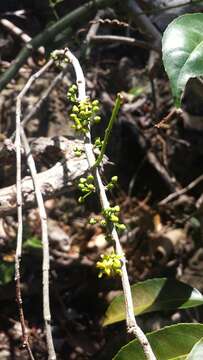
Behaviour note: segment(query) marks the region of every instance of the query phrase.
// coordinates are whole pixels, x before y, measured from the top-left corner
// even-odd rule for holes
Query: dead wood
[[[88,168],[88,164],[84,154],[79,158],[75,156],[74,150],[76,147],[82,149],[84,144],[79,140],[72,140],[61,137],[56,137],[58,138],[46,140],[46,145],[43,145],[43,141],[39,139],[35,143],[34,152],[35,154],[45,150],[48,146],[53,147],[57,147],[62,150],[63,156],[62,160],[49,169],[38,174],[38,179],[41,191],[44,199],[55,197],[58,194],[68,190],[73,185],[74,181],[85,173]],[[11,186],[0,189],[0,216],[5,216],[16,212],[16,184]],[[23,207],[26,208],[34,207],[36,202],[34,189],[32,180],[30,176],[27,176],[22,179]]]

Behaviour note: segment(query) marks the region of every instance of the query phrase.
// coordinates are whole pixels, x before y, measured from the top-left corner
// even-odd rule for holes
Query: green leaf
[[[193,347],[191,351],[187,357],[186,360],[202,360],[203,358],[203,338],[201,338]]]
[[[147,337],[151,345],[157,360],[186,360],[187,356],[190,352],[193,346],[202,338],[203,334],[203,324],[179,324],[177,325],[173,325],[151,333],[147,334]],[[120,349],[120,350],[112,360],[134,360],[135,358],[138,360],[145,360],[145,357],[142,348],[137,340],[134,340],[129,343]]]
[[[134,311],[135,315],[139,315],[145,313],[164,310],[175,309],[179,308],[180,309],[195,307],[203,304],[203,297],[201,293],[196,289],[176,280],[169,279],[165,278],[156,278],[140,282],[131,286],[131,288],[134,306]],[[125,310],[124,299],[123,295],[119,295],[113,299],[106,312],[103,324],[105,326],[125,319]]]
[[[164,66],[170,81],[176,106],[180,108],[181,102],[181,98],[187,82],[191,78],[202,76],[203,74],[203,13],[197,13],[195,14],[187,14],[179,17],[172,21],[166,29],[163,36],[162,47]]]

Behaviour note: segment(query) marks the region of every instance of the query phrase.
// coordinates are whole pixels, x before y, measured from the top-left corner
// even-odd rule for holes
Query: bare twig
[[[161,35],[159,31],[157,29],[152,23],[150,19],[144,14],[142,10],[139,6],[136,1],[132,0],[128,0],[128,5],[131,12],[132,17],[134,18],[135,22],[139,28],[144,34],[147,38],[153,40],[155,45],[160,48],[161,48]]]
[[[16,270],[15,274],[16,282],[16,290],[17,298],[19,305],[20,317],[23,336],[25,345],[29,353],[31,352],[25,331],[25,326],[23,312],[22,307],[22,303],[20,287],[20,262],[22,255],[22,242],[23,230],[22,207],[22,195],[21,172],[21,105],[22,99],[34,81],[42,75],[52,64],[54,60],[51,60],[35,74],[31,76],[22,90],[17,97],[16,112],[16,138],[15,142],[16,148],[16,161],[17,173],[16,178],[17,200],[17,205],[18,227],[17,236],[16,259]],[[46,311],[47,318],[45,319],[46,331],[49,359],[51,360],[55,360],[56,358],[53,346],[53,341],[51,333],[51,326],[49,322],[49,315]],[[47,291],[48,284],[44,282],[47,278],[48,267],[44,271],[44,263],[50,262],[48,257],[45,261],[43,257],[43,301],[46,299],[46,304],[43,306],[46,307],[48,302],[49,304],[49,299],[47,301],[47,293],[44,295],[44,291]],[[43,242],[43,254],[47,255],[47,246],[46,242]]]
[[[149,147],[146,139],[144,133],[140,131],[140,130],[136,124],[133,120],[131,115],[126,113],[126,119],[129,123],[133,125],[133,127],[139,135],[137,138],[138,143],[140,147],[144,152],[146,155],[145,157],[147,160],[153,167],[161,177],[171,192],[175,192],[175,191],[179,190],[180,186],[175,177],[174,174],[171,176],[168,171],[166,167],[162,165],[162,164],[159,160],[156,155]],[[134,187],[135,176],[132,180],[131,185],[131,192],[132,190],[133,185]]]
[[[170,190],[171,191],[178,190],[179,186],[174,176],[170,176],[170,175],[167,170],[161,163],[155,154],[155,153],[149,150],[146,155],[149,162],[156,170],[161,177],[162,177],[164,181],[167,185]]]
[[[86,36],[86,44],[89,44],[91,41],[93,36],[95,36],[98,30],[100,25],[100,21],[99,21],[102,16],[104,16],[105,12],[104,10],[99,10],[96,15],[93,21],[91,22],[91,26]]]
[[[130,285],[126,265],[126,261],[119,239],[116,229],[113,224],[112,227],[111,236],[115,243],[116,253],[123,258],[122,259],[121,275],[126,309],[126,318],[127,328],[129,333],[133,333],[137,338],[141,345],[143,349],[146,359],[151,360],[156,360],[156,358],[149,343],[147,338],[143,332],[137,324],[134,314],[132,297]],[[102,209],[108,209],[110,205],[106,195],[105,187],[102,182],[100,174],[98,168],[94,168],[95,161],[95,157],[91,140],[91,136],[90,131],[85,135],[85,149],[90,171],[91,169],[94,176],[97,191],[99,196]],[[74,68],[76,75],[76,81],[78,89],[78,100],[81,101],[86,99],[85,80],[83,72],[79,62],[77,58],[73,55],[69,49],[67,49],[66,54],[67,57],[72,64]]]
[[[32,108],[29,113],[25,116],[21,122],[21,126],[25,126],[34,115],[39,111],[41,107],[48,97],[54,88],[63,78],[67,72],[68,70],[68,65],[64,67],[64,68],[53,80],[49,86],[42,95],[39,100]],[[14,131],[10,138],[13,139],[15,135],[15,133]]]
[[[51,330],[51,318],[49,296],[49,270],[50,266],[49,261],[49,247],[48,230],[47,217],[43,199],[38,180],[36,168],[29,144],[28,142],[23,128],[21,128],[21,135],[27,157],[27,161],[31,174],[35,191],[39,213],[41,225],[42,233],[43,255],[43,263],[42,267],[43,271],[43,313],[45,325],[47,345],[48,347],[49,360],[55,360],[56,358],[53,342]]]
[[[0,20],[0,24],[10,31],[14,34],[20,37],[24,43],[27,43],[31,41],[32,40],[31,37],[18,27],[10,21],[7,19],[3,19],[5,18],[1,19]],[[43,55],[45,54],[45,50],[44,47],[39,47],[38,51]]]
[[[186,193],[195,187],[201,182],[203,181],[203,175],[201,175],[198,177],[185,187],[169,195],[165,198],[159,202],[159,205],[164,205],[173,200]]]
[[[148,42],[135,39],[131,37],[120,36],[112,35],[97,35],[91,37],[91,41],[94,43],[99,43],[103,42],[112,43],[119,43],[129,45],[138,46],[136,47],[146,48],[150,50],[155,50],[156,52],[160,52],[160,48],[155,45],[155,44]]]
[[[31,359],[34,359],[29,343],[28,335],[27,334],[24,315],[22,299],[21,291],[21,287],[20,265],[22,254],[22,245],[23,229],[22,206],[22,198],[21,175],[21,147],[20,134],[21,104],[21,100],[24,93],[24,88],[20,93],[17,98],[16,111],[16,136],[15,140],[16,150],[16,174],[17,208],[18,227],[17,234],[17,241],[15,261],[15,271],[16,291],[16,295],[18,306],[21,326],[23,339],[23,344],[26,348]]]
[[[85,53],[87,58],[88,57],[90,56],[91,48],[91,41],[92,39],[96,34],[99,28],[100,24],[99,20],[100,18],[100,17],[104,16],[105,12],[104,10],[99,10],[96,15],[94,19],[86,36],[85,46],[86,48]]]
[[[172,109],[167,116],[166,116],[156,124],[154,126],[158,128],[167,128],[169,127],[168,123],[174,119],[178,114],[179,117],[182,113],[182,110],[180,109],[172,108]]]

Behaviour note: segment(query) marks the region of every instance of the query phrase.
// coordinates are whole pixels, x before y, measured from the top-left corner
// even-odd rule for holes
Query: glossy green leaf
[[[186,360],[202,360],[203,358],[203,338],[201,338],[193,347],[191,351],[187,357]]]
[[[203,324],[179,324],[177,325],[173,325],[151,333],[147,334],[147,337],[151,345],[157,360],[186,360],[188,355],[195,344],[202,338],[203,334]],[[142,348],[137,340],[133,340],[121,349],[112,360],[145,360],[145,357]]]
[[[203,296],[198,290],[191,287],[179,281],[165,278],[156,278],[144,281],[131,286],[131,288],[134,306],[134,311],[135,315],[139,315],[145,313],[164,310],[175,309],[179,308],[180,309],[195,307],[203,304]],[[106,312],[103,324],[105,326],[125,319],[125,310],[124,299],[123,295],[119,295],[113,299]]]
[[[183,15],[177,18],[169,24],[164,33],[162,42],[163,62],[171,84],[173,96],[174,96],[176,106],[179,107],[181,103],[181,98],[187,82],[191,78],[202,76],[203,74],[203,13],[197,13],[195,14],[189,14]]]

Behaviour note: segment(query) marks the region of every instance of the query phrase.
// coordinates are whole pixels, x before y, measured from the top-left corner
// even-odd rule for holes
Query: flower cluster
[[[80,157],[82,154],[83,152],[84,154],[84,150],[80,148],[76,147],[75,149],[74,147],[74,153],[76,157]]]
[[[82,101],[78,101],[77,94],[77,87],[74,83],[68,90],[67,96],[71,103],[73,104],[70,117],[73,122],[72,128],[85,136],[90,130],[91,125],[99,123],[102,118],[97,114],[100,110],[98,99],[92,101],[88,98]],[[120,211],[120,207],[117,205],[103,210],[102,213],[103,217],[99,218],[91,218],[88,222],[92,225],[99,223],[101,226],[107,228],[107,233],[106,237],[108,240],[112,240],[111,234],[108,230],[110,229],[112,224],[119,230],[125,230],[126,228],[124,224],[120,222],[119,215]],[[99,270],[99,277],[102,277],[103,275],[112,276],[120,275],[121,273],[122,261],[121,263],[122,256],[118,255],[114,251],[110,254],[101,254],[101,261],[98,261],[96,265]],[[82,196],[79,197],[78,201],[81,205],[88,196],[96,191],[94,180],[94,176],[90,174],[89,176],[80,178],[78,185],[79,190],[82,192]],[[94,151],[101,153],[104,146],[104,141],[97,137],[94,143]],[[106,190],[112,190],[117,184],[118,180],[118,176],[113,176],[110,181],[106,186]],[[76,147],[74,150],[76,156],[81,156],[83,150]]]
[[[114,252],[110,253],[112,254],[102,254],[101,257],[101,261],[98,261],[96,265],[96,267],[100,270],[99,274],[99,278],[100,278],[104,275],[106,275],[109,277],[113,277],[121,274],[121,270],[122,262],[121,263],[122,256],[118,255]]]
[[[108,225],[109,223],[113,223],[117,229],[122,231],[126,229],[126,226],[122,223],[120,222],[119,217],[120,207],[117,205],[113,207],[110,207],[102,211],[103,217],[103,219],[95,218],[94,217],[90,218],[89,223],[89,224],[94,225],[97,223],[101,226],[105,228],[109,226]],[[84,200],[83,201],[84,203]]]
[[[122,223],[120,223],[119,218],[120,207],[117,204],[116,206],[108,208],[103,210],[103,213],[105,220],[103,220],[103,224],[100,225],[106,226],[109,222],[110,222],[114,224],[117,229],[121,230],[125,230],[126,228],[126,226]]]
[[[57,67],[62,68],[68,63],[69,63],[69,60],[65,54],[65,51],[56,51],[58,50],[51,52],[51,58],[52,58],[54,62]]]
[[[83,196],[80,196],[78,200],[80,204],[81,203],[84,203],[86,197],[90,195],[93,192],[95,192],[95,185],[93,184],[94,180],[94,177],[91,175],[90,175],[86,178],[83,177],[79,179],[78,187],[79,189],[83,194]]]
[[[95,138],[94,147],[100,150],[103,145],[103,140],[100,139],[100,137],[97,137],[96,140]]]
[[[97,100],[92,101],[88,98],[82,101],[78,101],[77,98],[76,94],[77,90],[77,86],[76,85],[72,85],[69,89],[67,95],[69,100],[74,104],[70,116],[71,120],[75,123],[71,126],[75,129],[75,131],[85,134],[89,131],[89,128],[90,124],[97,124],[101,121],[101,117],[97,115],[100,109],[99,105],[99,101]]]
[[[118,181],[118,176],[113,176],[110,181],[106,186],[107,191],[108,190],[111,190],[117,185]]]

